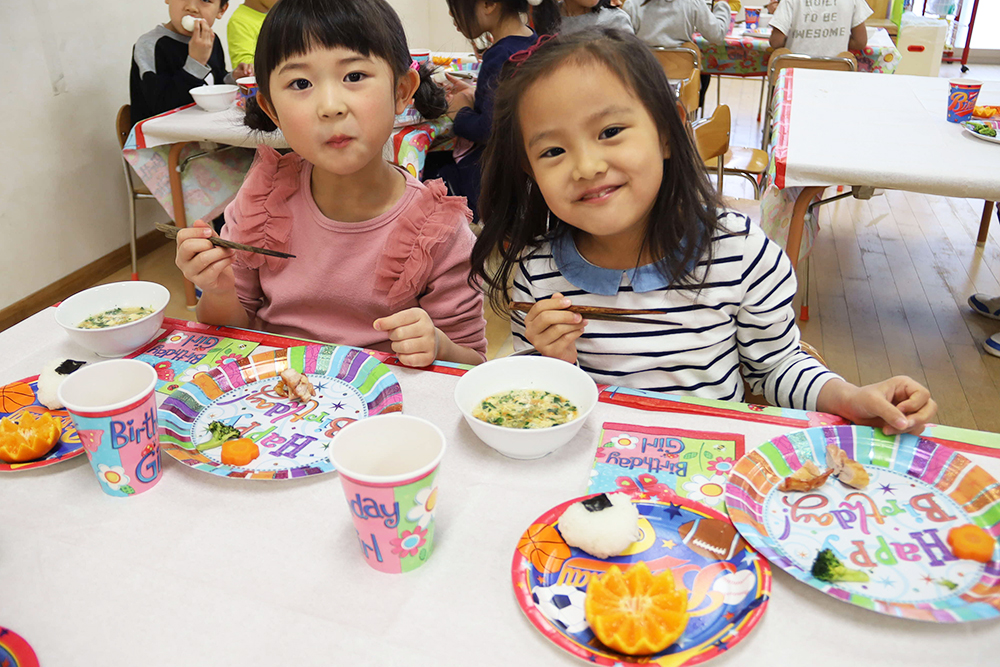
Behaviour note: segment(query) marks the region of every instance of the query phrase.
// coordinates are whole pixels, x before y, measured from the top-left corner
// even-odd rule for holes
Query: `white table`
[[[785,124],[775,150],[776,171],[775,182],[778,187],[806,187],[799,196],[785,248],[795,264],[798,256],[805,210],[810,200],[825,187],[837,185],[857,185],[994,201],[1000,200],[1000,145],[973,138],[957,124],[946,122],[948,79],[899,75],[876,77],[853,73],[793,68],[784,72],[787,102],[779,111]],[[979,99],[984,103],[1000,103],[1000,82],[984,82]],[[980,230],[980,243],[984,242],[989,221],[986,215]]]
[[[164,477],[155,489],[135,498],[117,499],[102,494],[84,456],[52,467],[1,475],[0,493],[0,622],[32,644],[42,665],[222,666],[227,665],[448,665],[583,665],[550,643],[523,617],[513,594],[510,567],[519,535],[544,511],[585,491],[601,424],[607,421],[744,433],[748,449],[788,429],[783,426],[676,412],[650,412],[600,403],[577,440],[538,462],[505,459],[476,439],[452,403],[455,376],[394,367],[404,393],[405,412],[433,420],[445,432],[449,448],[441,468],[435,552],[425,566],[407,575],[381,575],[363,563],[337,475],[333,474],[275,483],[220,478],[191,469],[164,455]],[[945,626],[890,618],[838,602],[774,568],[772,599],[760,623],[747,638],[711,663],[720,666],[978,666],[996,664],[1000,621]],[[49,309],[0,334],[0,384],[35,374],[46,360],[60,355],[93,359],[66,339]],[[974,457],[995,476],[1000,474],[999,459]]]

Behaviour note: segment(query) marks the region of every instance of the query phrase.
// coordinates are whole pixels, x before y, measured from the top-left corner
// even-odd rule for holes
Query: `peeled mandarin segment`
[[[961,559],[966,559],[984,563],[988,563],[992,558],[996,542],[992,536],[980,527],[973,524],[967,524],[950,529],[947,540],[955,556]]]
[[[605,574],[589,580],[585,608],[585,615],[596,637],[609,648],[629,655],[643,655],[657,653],[676,641],[683,633],[688,619],[686,594],[676,589],[672,573],[668,570],[654,576],[643,561],[631,567],[624,575],[617,566],[612,566]]]
[[[7,418],[0,419],[0,459],[10,463],[19,463],[37,459],[49,452],[58,441],[61,431],[61,426],[47,411],[37,420],[33,413],[25,412],[17,423]]]

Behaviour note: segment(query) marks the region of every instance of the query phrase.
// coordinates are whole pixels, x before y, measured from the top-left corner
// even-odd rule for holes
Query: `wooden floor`
[[[994,222],[986,246],[975,246],[983,202],[899,192],[887,192],[868,201],[848,199],[821,208],[819,237],[809,267],[810,320],[800,323],[803,339],[817,347],[832,369],[853,383],[864,384],[905,373],[926,384],[939,404],[938,423],[996,432],[1000,431],[1000,359],[987,355],[981,346],[985,338],[1000,331],[1000,323],[977,316],[968,308],[967,297],[977,291],[1000,296],[1000,226]],[[734,111],[733,144],[749,146],[759,145],[759,125],[756,120],[760,87],[758,80],[722,79],[722,100]],[[193,312],[185,310],[180,276],[173,264],[173,246],[168,245],[140,260],[140,277],[167,285],[173,296],[167,316],[193,319]],[[506,351],[509,330],[505,321],[491,314],[487,319],[491,358]],[[749,185],[728,177],[725,190],[728,196],[752,198]],[[988,80],[1000,80],[1000,67],[975,65],[969,75]],[[707,98],[707,115],[714,109],[716,94],[714,81]],[[104,282],[129,279],[127,269],[108,277]],[[942,76],[957,76],[957,66],[942,67]]]

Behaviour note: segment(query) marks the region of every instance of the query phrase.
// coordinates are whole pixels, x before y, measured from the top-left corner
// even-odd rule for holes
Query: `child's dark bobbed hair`
[[[271,101],[269,85],[270,74],[288,58],[302,55],[315,48],[346,48],[367,56],[381,58],[387,62],[397,80],[409,71],[411,60],[404,30],[398,15],[385,0],[281,0],[268,12],[259,35],[255,52],[254,65],[259,94]],[[415,107],[426,118],[436,118],[448,110],[444,91],[431,81],[432,66],[425,64],[419,70],[421,81],[414,100]],[[272,131],[277,128],[252,97],[247,101],[245,124],[255,130]]]
[[[527,14],[533,28],[537,34],[554,34],[558,28],[561,17],[559,6],[556,0],[537,0],[533,2],[526,0],[494,0],[497,4],[501,5],[506,13],[513,14]],[[469,39],[474,39],[479,36],[473,33],[477,32],[476,9],[479,0],[447,0],[448,7],[460,32]]]
[[[650,214],[644,244],[651,257],[662,258],[657,267],[672,284],[698,289],[705,274],[694,269],[710,250],[722,204],[706,175],[705,169],[677,107],[676,100],[664,72],[647,46],[635,36],[607,28],[586,30],[559,36],[540,44],[526,59],[506,63],[495,94],[492,129],[483,160],[482,189],[478,205],[483,228],[473,250],[471,284],[481,278],[496,312],[505,313],[510,300],[508,288],[515,267],[526,250],[568,231],[567,224],[551,214],[539,189],[531,175],[519,114],[519,103],[527,89],[566,63],[603,67],[613,73],[635,96],[653,118],[661,139],[665,139],[671,155],[661,165],[649,164],[650,169],[663,168],[662,182]],[[499,266],[492,257],[499,255]]]

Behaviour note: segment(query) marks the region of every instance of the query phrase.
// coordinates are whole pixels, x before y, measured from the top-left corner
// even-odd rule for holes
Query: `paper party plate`
[[[1000,617],[1000,545],[995,546],[993,562],[987,564],[955,558],[946,542],[949,529],[973,522],[995,537],[1000,535],[1000,486],[991,475],[964,456],[930,440],[910,435],[888,436],[873,428],[857,426],[815,427],[778,437],[744,456],[730,473],[726,498],[730,518],[748,542],[773,563],[801,581],[840,600],[884,614],[933,622],[951,623]],[[825,470],[827,444],[836,444],[867,469],[871,480],[864,490],[853,489],[832,478],[811,493],[780,492],[776,485],[809,459]],[[819,550],[830,548],[848,567],[869,572],[869,582],[823,582],[811,576],[811,566]]]
[[[51,410],[41,404],[37,397],[37,376],[34,376],[0,387],[0,418],[7,417],[15,421],[19,420],[21,415],[26,412],[33,412],[37,418],[42,412],[48,412],[59,421],[62,430],[59,441],[46,455],[39,459],[22,463],[9,464],[0,460],[0,471],[14,471],[31,469],[48,466],[84,454],[84,449],[79,436],[67,411],[63,408]]]
[[[622,555],[601,560],[565,543],[558,530],[558,521],[567,506],[584,498],[567,501],[541,515],[522,535],[513,558],[512,577],[517,603],[530,621],[550,641],[575,656],[599,666],[645,664],[672,667],[699,664],[731,648],[748,634],[763,614],[770,596],[771,574],[767,561],[746,545],[724,515],[691,500],[675,496],[672,502],[632,499],[639,512],[643,536]],[[626,571],[628,564],[644,561],[654,574],[670,568],[677,582],[689,591],[689,622],[679,641],[653,656],[626,656],[605,647],[596,639],[584,617],[583,607],[589,578],[604,573],[613,564]],[[715,555],[703,546],[707,533],[719,537]]]
[[[347,424],[372,415],[402,411],[402,394],[398,382],[388,367],[358,348],[330,345],[314,345],[260,353],[195,375],[192,381],[175,390],[161,405],[158,412],[162,450],[188,466],[218,475],[251,479],[291,479],[334,471],[325,451],[330,439]],[[208,427],[212,421],[221,421],[236,428],[259,445],[260,455],[246,467],[221,464],[219,448],[198,452],[195,446],[210,439]],[[296,402],[275,393],[279,372],[290,367],[308,376],[317,392],[308,402]]]

